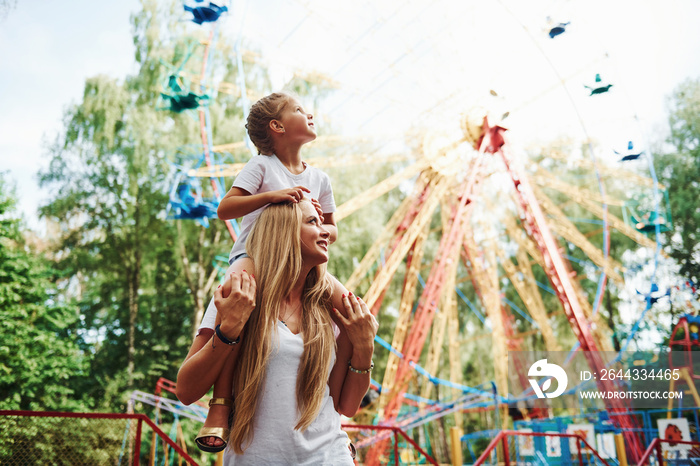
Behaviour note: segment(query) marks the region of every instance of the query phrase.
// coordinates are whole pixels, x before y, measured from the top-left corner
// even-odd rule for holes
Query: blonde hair
[[[302,221],[301,203],[295,204],[271,204],[259,216],[247,240],[246,250],[255,263],[257,288],[256,307],[245,326],[245,333],[239,358],[234,373],[234,419],[231,431],[230,442],[235,452],[243,454],[243,442],[252,441],[254,417],[272,348],[272,339],[276,332],[280,304],[300,277],[302,266],[300,229]],[[335,338],[328,306],[330,302],[332,285],[326,274],[326,263],[313,267],[306,278],[302,294],[301,333],[304,339],[304,347],[297,376],[296,397],[299,416],[295,429],[303,431],[314,421],[320,410],[329,376],[331,359],[335,348]]]
[[[267,155],[272,155],[274,152],[273,140],[269,132],[269,125],[272,120],[280,119],[282,113],[292,97],[289,93],[273,93],[258,100],[250,109],[245,127],[251,140],[258,150],[258,154]]]

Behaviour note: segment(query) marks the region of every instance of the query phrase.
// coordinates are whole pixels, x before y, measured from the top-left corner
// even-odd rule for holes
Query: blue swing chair
[[[595,78],[595,82],[593,86],[584,85],[584,87],[590,90],[590,96],[602,94],[608,92],[613,85],[611,84],[603,84],[601,79],[600,74],[596,74]]]
[[[206,22],[216,22],[222,14],[228,11],[227,6],[220,6],[212,2],[206,2],[203,0],[195,0],[197,5],[193,6],[189,6],[186,2],[183,6],[185,11],[191,12],[193,16],[191,20],[195,23],[200,25]]]
[[[645,151],[639,151],[635,150],[633,141],[628,141],[627,151],[623,152],[619,152],[614,149],[615,154],[623,157],[618,161],[622,162],[625,161],[629,161],[638,159]]]
[[[566,27],[571,23],[567,22],[565,23],[559,23],[551,28],[550,29],[548,33],[549,37],[553,39],[555,37],[562,34],[566,31]]]
[[[179,177],[171,191],[167,211],[167,217],[171,219],[183,219],[194,220],[205,228],[209,226],[208,218],[216,218],[218,203],[215,199],[206,199],[202,197],[202,193],[201,184],[198,178],[192,177]]]

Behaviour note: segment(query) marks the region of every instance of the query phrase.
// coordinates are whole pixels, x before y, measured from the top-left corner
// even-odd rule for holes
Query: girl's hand
[[[370,358],[373,351],[373,344],[378,328],[378,322],[369,310],[365,302],[360,298],[351,294],[348,296],[343,295],[342,299],[346,312],[347,318],[338,310],[334,309],[337,319],[344,327],[349,339],[353,346],[353,353],[369,351]]]
[[[240,334],[251,313],[255,307],[256,285],[255,278],[244,271],[239,274],[233,273],[227,278],[223,284],[218,287],[214,295],[214,301],[220,318],[221,332],[232,340],[237,338]]]
[[[304,196],[304,192],[308,193],[312,192],[309,189],[303,186],[297,186],[292,188],[269,192],[270,199],[270,203],[292,202],[296,203],[302,200]]]
[[[320,204],[318,201],[318,200],[312,198],[311,200],[312,204],[316,210],[319,216],[321,223],[325,222],[324,221],[323,212]]]

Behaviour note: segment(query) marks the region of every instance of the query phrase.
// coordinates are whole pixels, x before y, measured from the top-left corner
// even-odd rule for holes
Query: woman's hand
[[[214,295],[214,301],[218,312],[217,321],[220,319],[220,330],[229,339],[234,340],[240,335],[251,313],[255,307],[256,285],[255,278],[244,271],[239,274],[235,272],[228,276],[224,283],[218,287]]]
[[[347,317],[335,308],[334,311],[338,320],[342,324],[353,347],[353,361],[357,355],[360,359],[364,359],[363,356],[368,356],[370,360],[374,347],[374,341],[378,328],[378,323],[362,299],[350,293],[348,296],[344,295],[342,299],[345,309]],[[366,361],[368,366],[370,361]]]

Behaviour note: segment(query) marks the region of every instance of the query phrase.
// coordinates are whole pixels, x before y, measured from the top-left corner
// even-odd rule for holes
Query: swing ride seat
[[[171,95],[162,93],[161,96],[165,99],[169,101],[169,107],[166,107],[167,109],[177,113],[180,113],[186,110],[192,110],[196,109],[201,105],[207,102],[209,98],[208,95],[199,95],[193,92],[189,92],[185,94],[177,94]]]
[[[585,86],[588,89],[590,89],[590,96],[602,94],[608,92],[609,90],[613,85],[612,84],[608,84],[606,85],[597,87]]]
[[[178,219],[195,220],[203,226],[208,228],[208,218],[217,218],[217,203],[207,199],[202,199],[200,195],[194,195],[193,192],[197,192],[189,182],[185,181],[176,188],[176,194],[171,195],[169,202],[169,218]]]
[[[553,38],[565,32],[566,29],[565,29],[569,22],[565,22],[567,23],[559,23],[558,25],[551,28],[548,33],[550,38]]]
[[[191,7],[187,5],[184,5],[184,10],[193,14],[192,21],[200,25],[206,22],[214,22],[218,20],[221,15],[229,9],[225,6],[219,6],[211,2],[206,6],[199,6]],[[203,3],[202,0],[199,0],[198,3]]]
[[[644,152],[643,150],[638,152],[634,150],[634,145],[633,141],[629,141],[627,146],[627,150],[624,152],[619,152],[615,150],[614,151],[618,156],[622,156],[619,162],[626,161],[635,160],[639,158]]]
[[[656,212],[653,211],[646,214],[642,218],[638,218],[631,214],[631,219],[636,229],[643,233],[651,233],[655,232],[657,223],[660,228],[660,232],[666,232],[671,230],[666,219],[664,216],[657,216]]]

